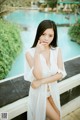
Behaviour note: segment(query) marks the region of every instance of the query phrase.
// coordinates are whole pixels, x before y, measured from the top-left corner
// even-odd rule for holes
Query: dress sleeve
[[[64,64],[62,57],[62,53],[60,48],[57,48],[57,57],[58,69],[58,73],[62,73],[63,77],[62,75],[62,79],[67,75]]]
[[[26,57],[24,57],[24,80],[32,82],[35,78],[33,74],[33,66],[31,69],[27,61]]]
[[[58,69],[58,73],[62,73],[63,77],[62,75],[62,79],[68,74],[66,73],[64,65],[63,66],[63,70],[59,68]]]

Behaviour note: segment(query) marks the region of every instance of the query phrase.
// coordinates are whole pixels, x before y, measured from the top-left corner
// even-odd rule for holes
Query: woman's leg
[[[47,116],[46,119],[46,120],[50,120]]]
[[[50,102],[48,98],[47,97],[46,105],[47,103],[46,108],[46,114],[49,119],[50,120],[60,120],[60,116],[58,114],[55,110],[51,103]]]
[[[55,110],[58,114],[60,117],[60,112],[56,106],[51,96],[49,97],[48,98],[48,99]]]

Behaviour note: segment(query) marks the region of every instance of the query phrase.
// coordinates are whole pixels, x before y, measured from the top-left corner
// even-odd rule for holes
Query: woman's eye
[[[41,35],[46,35],[44,33]]]
[[[51,35],[49,35],[49,37],[54,37]]]

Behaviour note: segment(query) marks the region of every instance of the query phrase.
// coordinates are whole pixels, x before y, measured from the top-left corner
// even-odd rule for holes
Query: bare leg
[[[55,110],[53,106],[51,104],[49,100],[50,99],[47,99],[46,104],[47,104],[46,107],[46,114],[49,119],[50,120],[60,120],[60,116],[58,114]]]
[[[50,102],[52,106],[58,114],[60,117],[60,112],[56,106],[51,96],[49,97],[48,98],[48,99]]]
[[[47,116],[46,120],[50,120]]]

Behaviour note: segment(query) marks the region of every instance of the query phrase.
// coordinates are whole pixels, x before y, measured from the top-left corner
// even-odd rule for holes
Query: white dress
[[[47,84],[43,84],[43,85],[36,89],[34,89],[30,86],[28,101],[28,105],[27,120],[46,120],[46,107],[47,91]],[[60,71],[63,75],[64,78],[66,74],[66,73],[63,65],[63,71],[59,69],[57,65],[57,61],[58,47],[55,48],[51,48],[50,51],[50,62],[51,66],[49,68],[48,65],[47,66],[46,61],[43,55],[41,53],[40,55],[40,59],[42,70],[43,77],[47,77],[53,75],[55,75],[58,71],[60,74]],[[50,93],[56,106],[61,113],[60,106],[60,97],[57,82],[56,80],[55,82],[51,83],[48,84],[50,91]],[[25,64],[24,69],[25,67],[24,75],[24,79],[31,82],[34,80],[35,80],[35,78],[33,74],[33,68],[30,68],[27,62],[27,60],[25,60]],[[31,55],[34,56],[35,48],[31,48],[27,51],[30,52]]]

